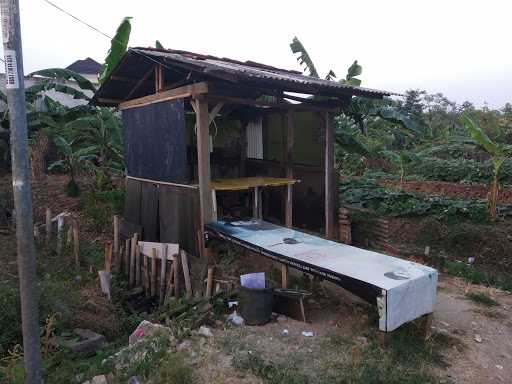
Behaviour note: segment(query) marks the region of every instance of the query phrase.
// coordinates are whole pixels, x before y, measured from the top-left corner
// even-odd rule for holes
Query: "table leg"
[[[259,218],[260,205],[259,196],[260,198],[259,192],[259,188],[256,186],[253,191],[253,217],[257,219]]]
[[[212,219],[215,221],[217,221],[217,216],[218,218],[217,211],[217,205],[216,190],[214,189],[211,190],[212,196]]]

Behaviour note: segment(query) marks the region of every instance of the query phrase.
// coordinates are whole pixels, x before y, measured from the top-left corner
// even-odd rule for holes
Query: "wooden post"
[[[130,251],[130,255],[129,276],[129,284],[132,288],[135,282],[135,270],[136,254],[138,251],[138,245],[137,247],[138,239],[138,235],[139,234],[135,233],[132,238],[131,242]]]
[[[253,192],[253,217],[256,219],[260,219],[259,214],[261,202],[260,201],[260,195],[258,186],[255,186]]]
[[[165,243],[165,245],[163,245],[160,253],[161,259],[161,264],[160,285],[160,304],[163,304],[165,299],[166,283],[166,271],[167,261],[168,251],[168,247]]]
[[[57,218],[57,254],[61,254],[62,253],[63,241],[64,221],[64,217],[60,214]]]
[[[192,289],[189,270],[188,259],[186,252],[184,250],[180,250],[182,269],[183,267],[184,278],[186,290],[186,297],[188,298],[192,297]]]
[[[207,283],[205,296],[208,298],[210,298],[212,294],[213,282],[213,267],[211,266],[209,267],[208,268],[207,279]]]
[[[295,116],[293,110],[289,110],[287,114],[287,124],[286,147],[286,178],[293,178],[293,156],[294,140],[295,120]],[[292,227],[293,223],[293,208],[292,189],[291,185],[287,187],[287,193],[285,207],[285,223],[286,227]]]
[[[124,261],[125,249],[124,251],[125,246],[123,245],[122,244],[119,250],[119,254],[118,261],[119,262],[117,271],[120,272],[123,270],[124,264],[125,259]]]
[[[217,209],[217,205],[216,190],[214,189],[211,190],[212,196],[212,218],[215,222],[217,220],[218,214]]]
[[[51,209],[47,207],[46,209],[45,216],[45,225],[46,237],[49,242],[51,239],[52,226],[51,219]]]
[[[174,293],[176,297],[179,297],[180,295],[179,273],[180,269],[180,257],[177,253],[176,255],[173,255],[173,263],[175,267],[173,272],[174,286]]]
[[[74,219],[72,224],[73,240],[73,252],[75,261],[75,265],[78,269],[80,262],[80,253],[79,248],[80,250],[79,237],[79,224],[77,219]]]
[[[148,259],[147,255],[142,254],[143,260],[143,278],[145,294],[146,296],[150,296],[150,286],[149,271],[148,267],[149,267],[148,263]]]
[[[107,273],[111,273],[112,267],[112,251],[113,251],[112,247],[112,243],[111,241],[107,241],[105,245],[105,270]]]
[[[159,64],[155,66],[155,93],[162,91],[164,87],[163,68],[161,64]]]
[[[430,314],[424,315],[423,331],[424,335],[424,340],[427,341],[431,338],[432,334],[432,325],[433,315],[431,312]]]
[[[201,234],[204,230],[204,225],[212,221],[212,207],[211,180],[210,159],[209,126],[209,121],[208,102],[204,97],[196,96],[195,101],[196,120],[197,130],[197,147],[198,169],[199,189],[201,217],[200,223],[201,227]]]
[[[152,248],[151,253],[151,285],[150,289],[152,297],[156,295],[157,289],[157,250],[154,248]]]
[[[287,287],[288,289],[288,265],[284,264],[281,265],[282,284],[282,288],[286,289]]]
[[[130,262],[129,258],[131,253],[130,250],[130,239],[126,239],[125,242],[125,247],[124,252],[125,250],[124,259],[124,268],[126,276],[128,277],[130,272]]]
[[[135,260],[135,283],[136,287],[141,286],[141,250],[139,246],[136,247]]]
[[[334,137],[332,117],[329,112],[324,112],[325,122],[325,189],[325,236],[329,239],[333,238],[333,218],[335,209],[333,189],[334,185],[333,175],[334,165]]]
[[[171,263],[170,270],[167,277],[167,284],[166,293],[165,295],[164,304],[167,304],[169,299],[174,293],[174,283],[173,285],[174,279],[174,272],[175,266],[174,259]]]
[[[114,215],[113,220],[113,233],[114,237],[113,244],[113,250],[116,260],[120,258],[118,257],[119,253],[119,217],[118,215]]]

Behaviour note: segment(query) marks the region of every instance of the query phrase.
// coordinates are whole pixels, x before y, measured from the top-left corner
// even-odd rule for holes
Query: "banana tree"
[[[506,159],[512,157],[512,146],[493,141],[484,131],[481,127],[476,124],[472,119],[464,115],[461,119],[465,128],[475,142],[485,150],[490,155],[493,166],[493,174],[490,189],[488,196],[489,212],[492,218],[496,218],[497,214],[497,206],[499,191],[499,176],[502,165]]]
[[[48,168],[48,170],[52,170],[56,169],[61,170],[69,174],[70,179],[67,185],[67,190],[68,196],[75,197],[80,194],[80,189],[76,181],[76,174],[82,170],[90,169],[93,165],[92,161],[96,158],[95,152],[95,148],[91,147],[80,148],[78,149],[73,148],[74,141],[68,141],[59,135],[54,141],[59,151],[63,156],[63,158],[52,163]]]
[[[345,115],[349,116],[352,120],[360,129],[364,135],[366,132],[366,120],[369,118],[380,118],[397,125],[402,129],[405,129],[413,133],[419,133],[419,129],[412,119],[394,107],[387,101],[375,100],[359,97],[353,97],[350,103],[343,111]],[[298,54],[297,60],[304,70],[309,72],[309,76],[319,78],[318,72],[308,52],[298,38],[295,36],[290,46],[293,54]],[[363,67],[355,60],[348,69],[345,77],[337,81],[343,84],[354,86],[360,86],[362,81],[358,78],[362,73]],[[326,80],[332,81],[336,81],[336,74],[331,69],[325,77]]]

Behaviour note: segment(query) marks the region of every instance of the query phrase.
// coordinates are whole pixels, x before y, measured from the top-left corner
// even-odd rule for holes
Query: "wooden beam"
[[[335,206],[334,196],[337,194],[333,193],[334,185],[334,177],[333,173],[334,167],[334,131],[332,117],[327,111],[324,115],[325,119],[325,167],[324,165],[325,171],[325,235],[327,239],[333,239],[333,229]]]
[[[205,82],[200,82],[173,89],[166,91],[159,92],[155,94],[146,96],[139,98],[123,102],[119,106],[120,110],[131,108],[138,107],[155,103],[179,99],[196,95],[203,94],[208,92],[208,84]]]
[[[286,178],[293,178],[293,155],[294,141],[295,119],[295,115],[293,111],[289,110],[286,117],[287,123],[286,148]],[[293,210],[292,187],[288,186],[286,190],[285,215],[285,226],[291,228],[293,224]]]
[[[116,105],[123,102],[123,100],[119,99],[102,98],[98,98],[97,101],[101,103],[113,104],[117,104]]]
[[[126,96],[124,99],[124,100],[128,100],[142,85],[146,80],[150,77],[154,70],[154,67],[152,67],[135,85]]]
[[[224,105],[224,103],[223,101],[219,101],[212,109],[209,114],[209,123],[211,124]]]
[[[127,82],[136,83],[140,80],[136,78],[132,78],[120,76],[113,75],[109,77],[111,78],[109,79],[113,80]]]
[[[197,96],[192,102],[196,111],[197,141],[198,175],[199,183],[200,213],[201,232],[204,232],[204,225],[212,221],[213,212],[211,186],[210,156],[209,123],[208,101],[203,97]]]
[[[233,97],[229,96],[217,95],[209,93],[208,98],[212,100],[217,100],[224,101],[227,103],[235,104],[246,105],[265,108],[269,108],[290,110],[315,111],[333,111],[339,108],[322,107],[311,105],[301,104],[279,103],[275,103],[252,99]]]

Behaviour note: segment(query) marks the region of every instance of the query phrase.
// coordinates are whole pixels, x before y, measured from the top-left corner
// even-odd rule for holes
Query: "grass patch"
[[[502,289],[509,292],[512,292],[512,277],[508,276],[500,276],[479,270],[473,266],[461,262],[457,262],[446,260],[443,266],[445,270],[445,272],[454,276],[460,277],[473,284],[481,284]]]
[[[389,336],[386,348],[381,348],[374,331],[366,333],[368,343],[364,345],[358,344],[353,334],[348,334],[340,329],[327,333],[321,340],[317,340],[320,354],[311,354],[301,350],[291,352],[259,350],[257,346],[246,343],[242,335],[228,336],[220,340],[220,347],[226,352],[233,355],[233,366],[240,371],[250,373],[262,379],[265,383],[272,384],[278,383],[295,384],[309,383],[314,384],[362,383],[367,384],[415,384],[422,383],[433,384],[451,382],[433,373],[433,367],[447,367],[442,352],[453,347],[462,348],[462,344],[457,338],[444,334],[436,334],[427,342],[423,341],[419,324],[413,323],[402,327]],[[357,362],[352,360],[354,348],[359,351]]]
[[[488,307],[492,307],[499,306],[499,303],[488,295],[483,292],[470,292],[466,294],[466,297],[474,302]]]
[[[193,368],[186,364],[184,357],[181,353],[170,353],[163,358],[158,368],[157,374],[152,377],[154,383],[191,384],[197,383],[198,380]]]
[[[235,355],[233,362],[235,368],[242,371],[247,371],[262,379],[267,383],[272,384],[305,384],[311,382],[310,378],[304,374],[301,373],[299,368],[291,361],[284,363],[275,363],[264,359],[261,355],[256,353],[247,352]]]

